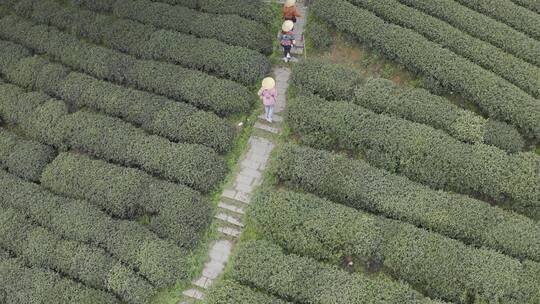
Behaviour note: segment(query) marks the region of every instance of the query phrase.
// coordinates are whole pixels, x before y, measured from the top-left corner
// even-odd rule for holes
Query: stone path
[[[215,217],[220,235],[219,239],[210,245],[209,258],[205,265],[201,276],[192,282],[192,286],[183,292],[185,299],[178,304],[195,303],[203,299],[206,291],[223,271],[233,248],[244,227],[243,218],[247,206],[256,187],[262,183],[264,171],[269,160],[270,155],[275,146],[271,139],[273,135],[282,133],[279,125],[283,122],[283,118],[279,113],[283,112],[286,106],[286,99],[289,79],[291,72],[287,67],[277,66],[273,70],[278,95],[275,108],[274,123],[268,123],[264,118],[264,114],[259,116],[254,128],[262,132],[262,135],[252,135],[248,141],[249,149],[242,157],[232,184],[223,190]],[[300,4],[298,6],[303,17],[298,19],[295,28],[295,33],[300,37],[304,29],[307,9]],[[302,53],[302,48],[298,48],[295,53]]]

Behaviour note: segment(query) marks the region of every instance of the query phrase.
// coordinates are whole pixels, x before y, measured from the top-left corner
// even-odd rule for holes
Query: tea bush
[[[401,222],[390,220],[365,213],[309,195],[290,192],[261,192],[251,201],[251,215],[256,231],[292,252],[337,263],[341,258],[350,257],[355,264],[369,263],[395,278],[410,283],[428,296],[459,303],[475,302],[480,303],[533,303],[540,300],[538,274],[540,264],[528,261],[524,263],[491,250],[481,249],[467,246],[460,242]],[[304,270],[297,280],[289,280],[292,266],[275,266],[285,264],[285,258],[275,258],[275,253],[252,263],[255,268],[239,273],[247,275],[252,274],[258,281],[269,276],[256,275],[264,271],[263,265],[269,261],[268,270],[275,274],[281,267],[286,274],[274,282],[264,282],[265,286],[273,286],[280,283],[290,287],[291,282],[305,282],[307,276]],[[245,256],[247,261],[252,261],[255,257],[271,250],[265,249]],[[333,282],[336,280],[324,279],[319,275],[319,282]],[[310,266],[317,269],[312,262],[299,269],[304,269]],[[377,288],[373,291],[378,294],[384,288]],[[298,261],[290,264],[300,266]],[[313,283],[306,286],[319,286]],[[293,291],[301,292],[303,288]]]
[[[161,239],[145,227],[132,221],[120,220],[114,220],[109,216],[87,202],[54,195],[38,185],[22,180],[0,170],[0,205],[3,209],[12,208],[23,214],[34,222],[46,228],[64,238],[101,247],[106,250],[115,258],[121,261],[151,282],[156,287],[169,287],[179,280],[186,279],[190,272],[188,268],[187,253],[172,243]]]
[[[311,8],[318,16],[336,26],[338,30],[348,33],[376,49],[390,59],[394,59],[411,70],[435,79],[452,91],[457,92],[474,102],[490,117],[508,122],[520,128],[521,131],[531,137],[540,138],[540,105],[537,100],[505,80],[459,56],[445,48],[408,29],[395,25],[386,23],[381,19],[370,12],[356,7],[344,1],[317,0],[313,2]]]
[[[123,300],[132,303],[149,303],[151,298],[155,293],[154,288],[146,281],[139,277],[132,271],[110,257],[104,250],[86,245],[86,244],[62,239],[46,229],[34,225],[20,213],[9,208],[0,210],[0,217],[4,224],[0,226],[0,244],[14,253],[28,265],[32,267],[40,267],[52,269],[73,279],[79,280],[87,286],[100,290],[106,290],[114,294]]]
[[[80,199],[84,199],[92,203],[116,217],[129,219],[144,215],[150,215],[149,228],[159,236],[176,242],[179,246],[192,247],[196,244],[202,231],[207,228],[211,219],[210,203],[199,194],[187,187],[181,185],[159,180],[138,170],[115,165],[99,160],[95,160],[86,156],[69,153],[61,153],[44,171],[41,180],[41,185],[56,193]]]
[[[486,196],[514,210],[536,219],[540,218],[540,176],[537,171],[540,166],[540,158],[532,153],[521,153],[509,155],[500,149],[482,144],[471,145],[463,143],[441,131],[427,126],[396,118],[374,113],[357,105],[344,102],[328,102],[316,97],[300,97],[288,103],[287,120],[293,133],[299,135],[302,142],[317,148],[346,149],[354,153],[360,153],[371,165],[385,169],[393,173],[403,174],[411,179],[428,185],[435,189],[445,189],[461,193]]]
[[[399,0],[400,2],[416,8],[449,23],[455,27],[496,46],[504,50],[537,66],[540,66],[540,42],[513,28],[490,17],[475,11],[464,6],[453,0],[425,1],[427,0]]]
[[[280,150],[276,162],[276,176],[292,188],[316,194],[345,205],[416,225],[475,246],[491,248],[521,259],[530,259],[540,262],[540,227],[532,220],[524,216],[509,212],[463,195],[435,190],[407,179],[370,166],[364,160],[355,160],[333,153],[291,145]]]

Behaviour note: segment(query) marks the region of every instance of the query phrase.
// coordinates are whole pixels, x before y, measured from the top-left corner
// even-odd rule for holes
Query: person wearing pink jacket
[[[258,92],[258,94],[261,98],[265,109],[265,119],[271,123],[273,115],[275,103],[276,103],[277,92],[275,86],[275,81],[272,77],[268,77],[263,79],[261,88]]]

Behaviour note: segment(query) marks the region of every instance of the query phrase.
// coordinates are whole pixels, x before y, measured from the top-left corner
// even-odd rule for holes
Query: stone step
[[[206,277],[203,276],[193,282],[194,285],[204,289],[208,289],[212,283],[213,282],[212,279],[210,279]]]
[[[239,191],[227,189],[222,193],[222,197],[236,201],[240,202],[241,203],[248,204],[250,199],[250,198],[249,194]]]
[[[259,122],[255,123],[254,127],[258,129],[266,131],[274,134],[278,134],[280,133],[280,129],[274,127],[268,126],[270,125],[263,124]]]
[[[222,233],[228,236],[236,238],[240,236],[241,232],[241,231],[231,227],[218,227],[218,232]]]
[[[199,290],[194,288],[192,288],[184,291],[183,294],[185,296],[199,300],[201,300],[204,298],[204,294]]]
[[[226,210],[231,211],[235,213],[243,215],[245,212],[243,208],[239,207],[229,204],[223,202],[219,202],[218,205],[218,207]]]
[[[244,225],[241,221],[241,220],[235,217],[222,212],[218,212],[220,213],[216,214],[215,218],[221,220],[238,227],[243,228],[244,226]]]
[[[284,121],[282,120],[284,120],[282,116],[275,114],[273,116],[273,121],[277,123],[280,123]],[[259,114],[258,118],[264,121],[266,121],[265,119],[265,115],[264,113],[260,115]]]

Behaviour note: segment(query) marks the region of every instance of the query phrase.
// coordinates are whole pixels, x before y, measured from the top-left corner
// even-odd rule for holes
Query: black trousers
[[[293,21],[294,24],[295,22],[296,24],[297,20],[296,16],[292,16],[294,17],[289,17],[285,18],[285,20],[289,20]]]
[[[282,46],[284,50],[284,57],[285,57],[289,54],[290,54],[292,46],[293,45],[282,45]]]

